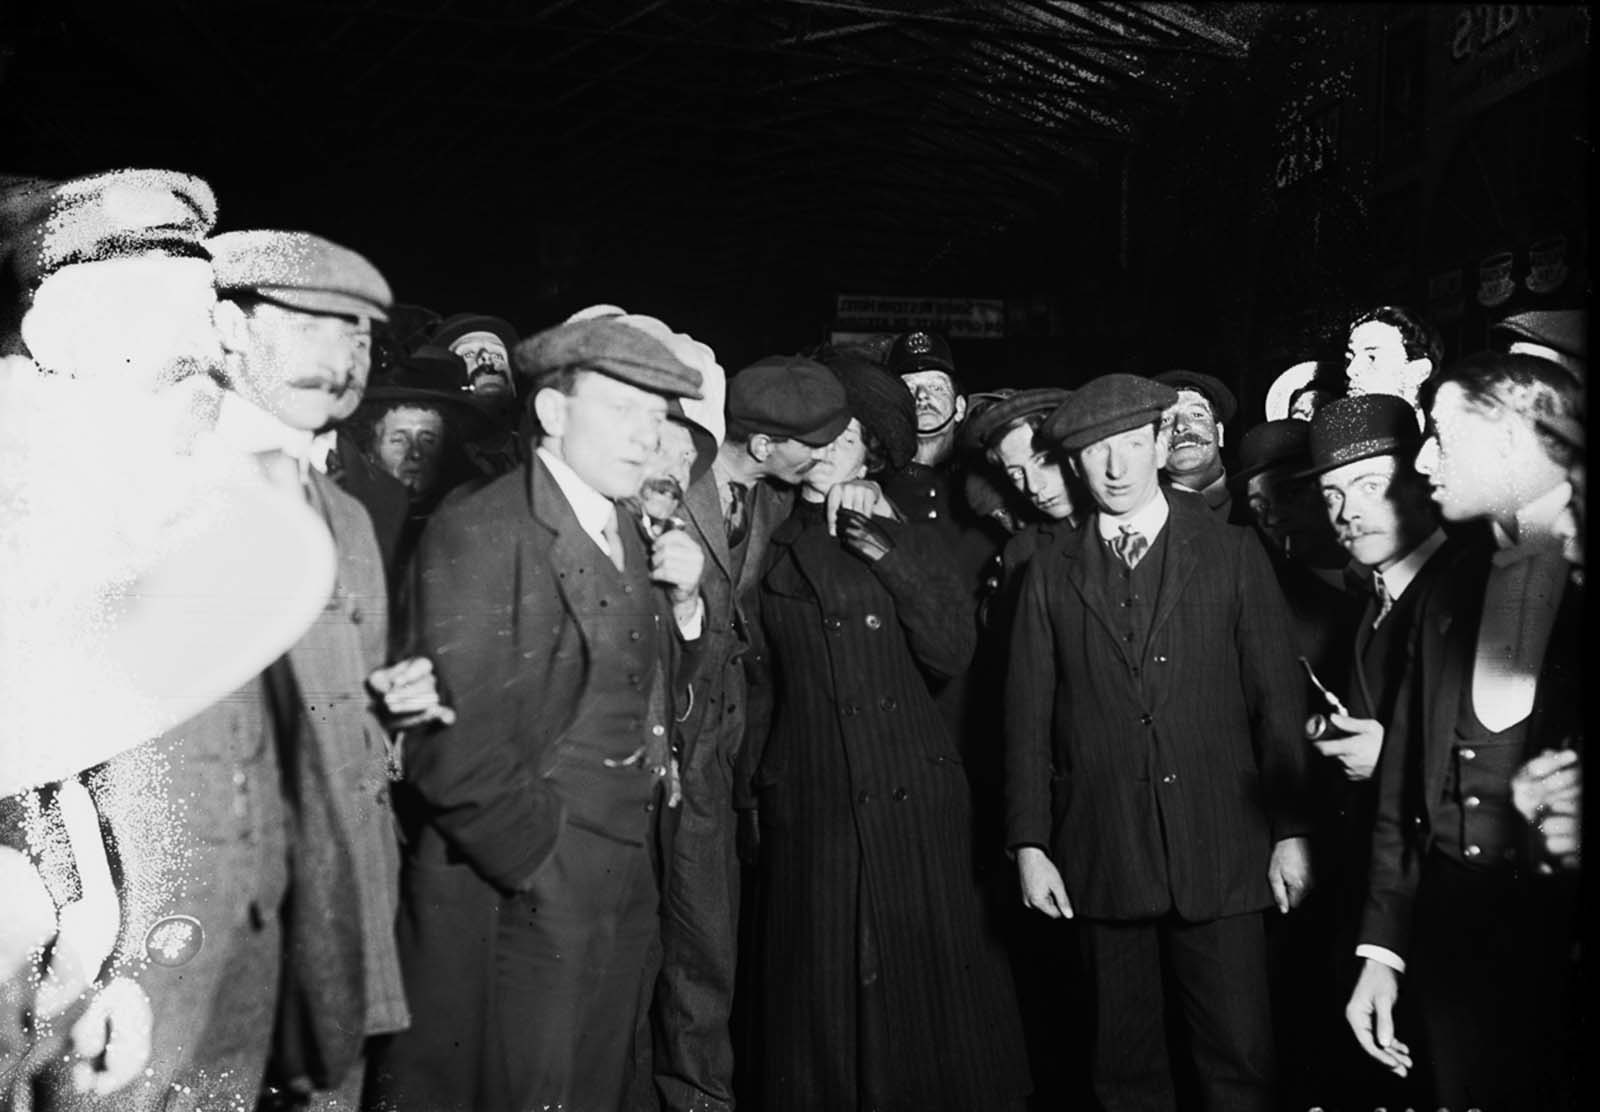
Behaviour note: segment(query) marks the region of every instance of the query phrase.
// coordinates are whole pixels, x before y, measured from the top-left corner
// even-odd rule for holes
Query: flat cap
[[[508,353],[518,342],[520,337],[515,327],[505,320],[495,316],[473,313],[457,313],[445,319],[436,326],[430,339],[431,344],[446,348],[463,336],[476,332],[491,333],[501,340]]]
[[[1016,420],[1038,414],[1041,419],[1055,410],[1071,396],[1072,390],[1056,387],[1042,387],[1012,391],[973,414],[969,402],[969,414],[961,432],[962,440],[974,450],[986,450],[1000,431]]]
[[[954,376],[955,371],[953,357],[947,340],[941,335],[920,330],[904,333],[895,339],[884,362],[891,374],[900,375],[915,373],[919,371],[937,370]]]
[[[1310,423],[1301,419],[1281,418],[1260,423],[1247,431],[1241,441],[1238,453],[1238,465],[1229,475],[1230,481],[1241,482],[1270,469],[1283,468],[1299,473],[1308,465],[1310,456]]]
[[[1352,462],[1381,455],[1398,455],[1412,462],[1423,441],[1414,408],[1406,400],[1390,395],[1371,394],[1337,399],[1320,408],[1310,423],[1310,464],[1300,475],[1316,475]]]
[[[567,369],[582,369],[601,373],[638,388],[668,397],[701,398],[701,373],[681,362],[658,340],[639,329],[612,317],[565,322],[519,342],[511,352],[513,368],[536,383],[548,375]]]
[[[67,265],[160,253],[182,258],[208,258],[202,242],[216,222],[217,204],[209,184],[198,178],[174,171],[133,169],[113,171],[62,181],[23,177],[0,177],[0,333],[13,334],[36,289],[51,274]]]
[[[660,341],[683,363],[701,374],[701,398],[689,400],[681,406],[686,419],[695,428],[710,435],[719,446],[725,436],[725,408],[727,376],[710,346],[685,333],[676,331],[658,318],[648,315],[628,313],[616,305],[600,304],[586,308],[568,317],[569,321],[598,318],[611,318],[640,329]]]
[[[1527,342],[1549,348],[1567,357],[1587,362],[1587,311],[1582,309],[1564,309],[1560,310],[1533,310],[1512,315],[1491,326],[1498,339],[1509,345],[1519,342]]]
[[[302,312],[340,315],[384,321],[394,299],[382,274],[362,255],[311,233],[273,230],[228,232],[205,241],[212,255],[218,293],[245,293]]]
[[[881,443],[890,471],[902,470],[915,454],[917,445],[916,408],[913,396],[900,379],[864,358],[846,353],[836,353],[829,356],[825,364],[844,386],[850,413]]]
[[[1065,451],[1074,452],[1114,435],[1158,422],[1167,409],[1177,402],[1177,393],[1172,387],[1145,377],[1126,374],[1107,374],[1096,378],[1076,390],[1046,418],[1040,429],[1043,438],[1060,444]]]
[[[1175,390],[1187,389],[1200,393],[1211,403],[1219,423],[1225,424],[1231,420],[1237,411],[1237,401],[1231,390],[1217,378],[1206,374],[1187,370],[1172,370],[1153,376],[1154,381],[1170,386]]]
[[[824,365],[802,356],[768,356],[742,369],[728,381],[727,418],[759,433],[774,437],[795,439],[815,447],[831,443],[848,424],[851,416],[846,390],[836,375]]]

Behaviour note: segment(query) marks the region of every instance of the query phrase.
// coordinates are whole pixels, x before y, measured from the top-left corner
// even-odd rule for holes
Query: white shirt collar
[[[259,454],[278,451],[295,460],[300,466],[302,481],[309,466],[313,434],[287,425],[274,415],[233,391],[225,391],[221,398],[215,432],[219,440],[242,453]]]
[[[1434,553],[1443,545],[1446,536],[1442,529],[1436,528],[1431,535],[1386,571],[1373,571],[1374,580],[1381,579],[1384,591],[1392,601],[1397,601]]]
[[[613,502],[588,484],[566,463],[543,446],[536,448],[537,454],[549,470],[558,487],[566,497],[584,531],[593,538],[602,550],[609,554],[609,545],[604,535],[616,512]]]
[[[1112,516],[1102,510],[1096,514],[1098,533],[1102,540],[1109,540],[1118,535],[1123,525],[1127,525],[1153,543],[1170,516],[1170,508],[1164,493],[1158,491],[1155,497],[1143,507],[1125,516]]]
[[[1511,560],[1517,557],[1511,553],[1527,549],[1541,549],[1547,547],[1556,540],[1555,527],[1557,520],[1572,498],[1572,486],[1564,479],[1549,491],[1526,504],[1515,515],[1518,535],[1513,539],[1497,522],[1490,522],[1497,547]],[[1497,558],[1496,563],[1506,562]]]

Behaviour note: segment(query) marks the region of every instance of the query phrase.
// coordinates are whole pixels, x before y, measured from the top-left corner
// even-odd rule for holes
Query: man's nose
[[[1421,474],[1429,476],[1434,474],[1437,461],[1438,448],[1436,438],[1429,436],[1419,450],[1413,467]]]
[[[423,457],[423,452],[420,443],[415,441],[411,441],[406,444],[405,458],[414,461],[420,461]]]

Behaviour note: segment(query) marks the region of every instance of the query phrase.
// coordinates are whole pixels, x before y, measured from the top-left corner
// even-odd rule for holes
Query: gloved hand
[[[876,521],[856,511],[840,508],[837,517],[837,532],[846,549],[870,564],[875,563],[894,549],[894,540]]]

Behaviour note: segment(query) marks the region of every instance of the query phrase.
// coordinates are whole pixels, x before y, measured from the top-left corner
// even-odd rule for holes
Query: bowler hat
[[[973,450],[985,450],[993,446],[990,441],[1014,421],[1037,414],[1041,419],[1055,410],[1071,396],[1072,391],[1058,387],[1042,387],[1011,391],[974,414],[969,406],[969,413],[961,433],[962,442]]]
[[[1582,309],[1534,310],[1511,315],[1492,326],[1492,332],[1509,345],[1521,341],[1534,343],[1551,349],[1563,355],[1586,363],[1587,339],[1587,311]]]
[[[1231,420],[1237,411],[1237,403],[1234,395],[1220,380],[1207,374],[1186,370],[1172,370],[1153,376],[1154,381],[1167,385],[1176,390],[1191,390],[1202,394],[1211,404],[1219,424],[1225,424]]]
[[[728,381],[727,412],[729,419],[754,432],[777,438],[791,438],[815,447],[831,443],[848,424],[851,414],[844,386],[827,366],[802,356],[766,356],[738,372]]]
[[[437,325],[430,340],[431,344],[447,348],[456,340],[465,335],[476,332],[486,332],[494,335],[501,340],[508,353],[515,347],[520,338],[516,328],[505,320],[494,316],[472,313],[457,313],[445,319]]]
[[[1259,473],[1276,468],[1287,468],[1299,472],[1309,463],[1310,443],[1310,423],[1304,420],[1285,418],[1263,422],[1248,430],[1241,440],[1238,453],[1238,466],[1228,475],[1231,482],[1242,482]]]
[[[305,231],[253,230],[225,233],[211,238],[206,244],[212,254],[218,292],[249,294],[300,312],[338,315],[384,321],[393,299],[389,286],[379,271],[361,254]]]
[[[364,393],[363,404],[370,411],[405,405],[437,409],[447,414],[465,439],[472,440],[485,435],[494,429],[497,422],[469,390],[466,364],[461,356],[435,345],[424,345],[399,363],[394,371],[381,380],[375,380]]]
[[[901,381],[878,366],[858,356],[836,352],[825,364],[843,384],[850,413],[881,443],[890,471],[902,470],[915,454],[917,445],[915,399]]]
[[[1158,422],[1167,409],[1177,402],[1177,393],[1172,387],[1146,377],[1117,373],[1097,377],[1075,391],[1045,419],[1040,429],[1042,438],[1059,443],[1067,452],[1076,452],[1110,436]]]
[[[545,330],[516,344],[510,355],[515,369],[535,382],[561,370],[576,369],[595,371],[649,392],[669,397],[701,397],[701,374],[680,361],[658,339],[613,317],[567,322]]]
[[[942,335],[919,330],[905,333],[896,338],[884,362],[890,373],[897,375],[911,374],[920,371],[937,370],[953,376],[956,371],[948,342]]]
[[[1337,399],[1321,408],[1310,423],[1310,466],[1298,474],[1305,476],[1316,475],[1352,462],[1381,455],[1396,455],[1411,463],[1423,441],[1415,411],[1408,401],[1391,395],[1372,394]]]

